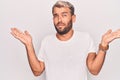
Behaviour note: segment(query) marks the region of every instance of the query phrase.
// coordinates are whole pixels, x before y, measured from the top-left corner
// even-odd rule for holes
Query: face
[[[67,33],[72,29],[72,25],[74,21],[74,15],[71,15],[70,10],[69,8],[65,7],[60,7],[62,8],[55,7],[53,13],[53,20],[55,28],[58,34],[63,35]]]

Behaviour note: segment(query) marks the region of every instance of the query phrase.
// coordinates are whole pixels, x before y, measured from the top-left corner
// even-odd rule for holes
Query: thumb
[[[24,32],[26,35],[30,35],[28,31],[24,31]]]
[[[108,34],[112,32],[112,30],[110,29],[105,33]]]

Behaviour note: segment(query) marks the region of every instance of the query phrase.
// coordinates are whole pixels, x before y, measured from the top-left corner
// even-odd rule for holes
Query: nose
[[[62,21],[62,17],[60,15],[58,18],[59,23],[60,22]]]

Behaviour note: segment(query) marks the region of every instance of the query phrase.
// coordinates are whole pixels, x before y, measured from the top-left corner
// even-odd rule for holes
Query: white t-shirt
[[[89,35],[89,34],[81,32],[76,31],[75,30],[73,35],[69,40],[65,41],[61,41],[56,38],[56,35],[52,35],[48,36],[42,41],[40,50],[38,56],[38,58],[39,60],[44,62],[45,63],[46,79],[49,80],[87,80],[87,71],[86,62],[86,58],[89,52],[95,52],[96,50],[94,45],[93,42],[92,38]]]

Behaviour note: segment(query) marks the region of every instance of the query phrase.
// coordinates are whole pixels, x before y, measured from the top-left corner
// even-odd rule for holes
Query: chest
[[[79,42],[73,42],[75,43],[65,44],[52,44],[51,46],[47,46],[45,52],[46,61],[48,62],[57,65],[55,64],[62,65],[67,65],[71,66],[75,64],[75,65],[78,64],[79,64],[86,61],[87,52],[88,46],[88,44],[87,43]]]

